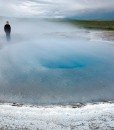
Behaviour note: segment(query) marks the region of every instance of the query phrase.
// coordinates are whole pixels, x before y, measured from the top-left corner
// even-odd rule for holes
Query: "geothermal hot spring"
[[[2,18],[0,25],[0,89],[0,102],[10,103],[17,102],[17,103],[41,105],[58,104],[70,104],[79,102],[83,103],[92,102],[108,101],[114,99],[114,42],[101,39],[96,36],[95,37],[96,31],[79,28],[69,23],[45,20],[31,19],[11,19],[10,23],[12,27],[11,41],[9,42],[6,41],[4,31],[2,30],[6,20]]]

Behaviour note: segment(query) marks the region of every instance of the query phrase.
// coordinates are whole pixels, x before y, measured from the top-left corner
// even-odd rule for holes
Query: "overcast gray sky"
[[[41,17],[66,17],[66,16],[83,12],[86,10],[94,10],[98,8],[99,9],[104,9],[109,10],[114,8],[114,0],[56,0],[58,1],[50,0],[0,0],[0,16],[7,16],[26,17],[36,17],[34,16]]]

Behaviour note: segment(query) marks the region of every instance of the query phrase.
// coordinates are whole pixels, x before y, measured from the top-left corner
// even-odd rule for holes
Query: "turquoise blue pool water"
[[[6,42],[3,34],[1,34],[0,65],[0,102],[15,102],[31,104],[67,104],[79,102],[107,101],[114,99],[113,93],[114,91],[114,42],[112,41],[106,41],[100,40],[93,34],[91,38],[89,36],[88,30],[80,29],[73,26],[62,23],[58,23],[42,21],[23,21],[14,21],[14,26],[12,36],[12,41],[9,43]],[[17,32],[15,31],[16,24],[18,25]],[[38,22],[40,26],[35,26]]]

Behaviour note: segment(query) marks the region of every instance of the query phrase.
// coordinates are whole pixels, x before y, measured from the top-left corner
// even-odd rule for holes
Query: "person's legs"
[[[9,31],[8,33],[7,31],[6,36],[7,41],[10,41],[11,39]]]

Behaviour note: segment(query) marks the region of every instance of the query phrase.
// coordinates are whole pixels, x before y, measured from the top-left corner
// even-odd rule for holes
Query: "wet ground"
[[[87,105],[80,108],[72,108],[72,106],[50,106],[44,107],[38,106],[40,107],[30,106],[13,106],[10,104],[0,104],[0,129],[3,130],[113,130],[114,128],[114,104],[112,103],[101,103],[97,104],[87,104]]]

